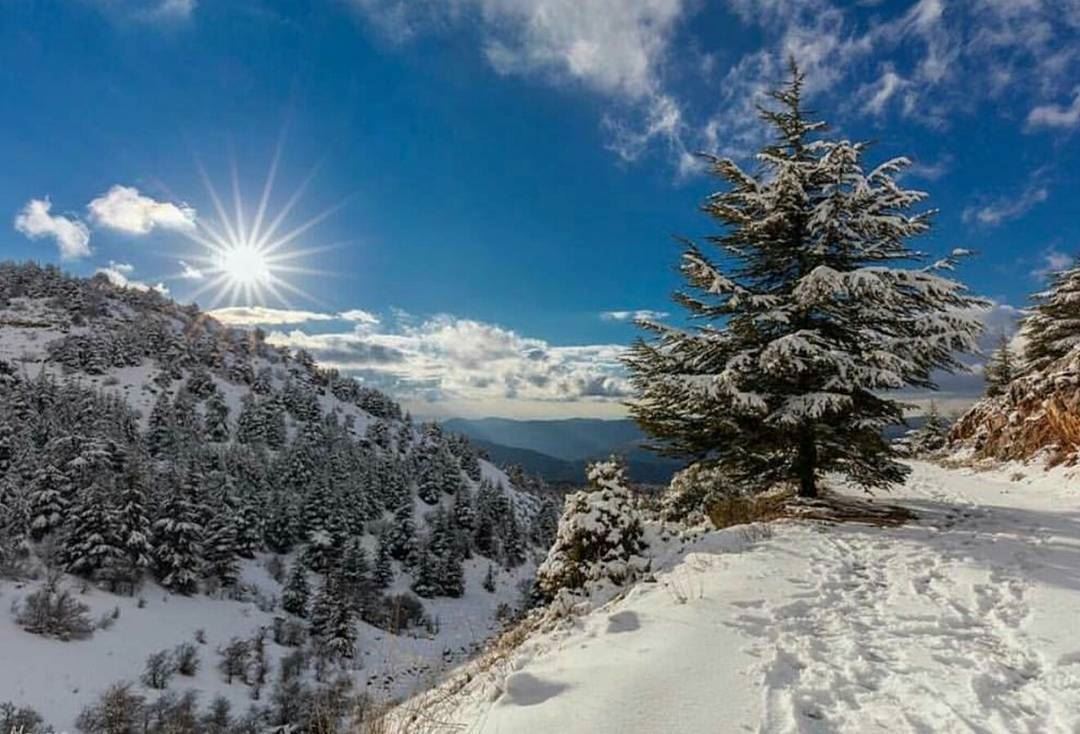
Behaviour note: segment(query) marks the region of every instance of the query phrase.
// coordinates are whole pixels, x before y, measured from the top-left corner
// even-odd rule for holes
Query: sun
[[[337,205],[288,230],[286,222],[311,179],[310,175],[277,211],[271,211],[271,197],[278,164],[280,146],[274,156],[253,217],[249,217],[249,208],[245,206],[234,164],[232,168],[232,208],[228,209],[201,165],[200,172],[216,213],[216,219],[199,217],[191,230],[184,233],[187,237],[204,248],[203,253],[188,256],[196,265],[205,282],[189,297],[193,301],[204,294],[210,294],[209,310],[220,306],[255,305],[282,305],[292,308],[291,295],[316,303],[320,301],[290,281],[290,277],[299,274],[311,274],[327,277],[330,273],[298,266],[297,260],[338,246],[298,247],[299,242],[318,224],[342,205]]]
[[[251,287],[272,282],[272,274],[265,254],[252,244],[244,242],[231,245],[217,255],[218,267],[233,285],[244,287]]]

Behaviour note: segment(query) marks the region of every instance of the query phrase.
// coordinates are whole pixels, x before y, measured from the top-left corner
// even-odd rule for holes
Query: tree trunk
[[[799,442],[799,450],[797,462],[799,478],[799,487],[798,496],[805,498],[815,498],[819,495],[816,480],[817,453],[812,426],[805,425],[800,429]]]

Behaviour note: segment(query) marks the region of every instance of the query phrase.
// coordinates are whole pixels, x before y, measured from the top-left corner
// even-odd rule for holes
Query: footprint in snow
[[[504,694],[501,702],[505,705],[531,706],[540,704],[556,696],[568,688],[565,684],[542,680],[526,672],[519,672],[511,674],[506,680]]]
[[[609,633],[620,633],[631,632],[640,629],[640,621],[638,615],[632,611],[622,611],[609,616],[607,631]]]

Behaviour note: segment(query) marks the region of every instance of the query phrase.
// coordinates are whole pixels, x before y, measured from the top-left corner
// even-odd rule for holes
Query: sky
[[[241,326],[259,325],[273,342],[306,348],[322,361],[392,393],[419,416],[619,417],[629,390],[618,356],[637,335],[635,316],[679,319],[669,294],[677,287],[678,237],[701,238],[716,229],[698,207],[721,184],[702,170],[700,152],[748,161],[765,137],[753,110],[795,57],[807,74],[808,105],[840,136],[875,141],[870,161],[904,154],[915,162],[902,183],[927,191],[938,214],[933,232],[914,245],[933,254],[964,248],[977,252],[955,274],[995,304],[985,315],[990,335],[1011,330],[1031,294],[1080,250],[1080,0],[863,1],[769,0],[8,0],[0,11],[0,209],[7,218],[0,258],[55,263],[80,276],[101,272],[129,287],[155,287]],[[981,389],[977,358],[975,375],[942,378],[941,404],[961,406]]]

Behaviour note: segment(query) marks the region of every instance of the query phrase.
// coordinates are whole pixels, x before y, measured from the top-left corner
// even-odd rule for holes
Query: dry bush
[[[716,500],[709,505],[706,512],[714,527],[718,529],[739,525],[767,522],[787,516],[786,505],[792,496],[790,492],[750,496],[738,496]]]
[[[27,631],[36,634],[53,637],[64,641],[87,638],[93,635],[94,625],[88,615],[89,607],[74,598],[70,589],[59,587],[59,574],[51,574],[44,586],[26,597],[16,610],[16,623]]]

